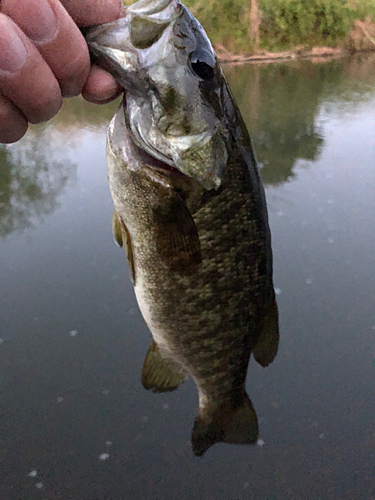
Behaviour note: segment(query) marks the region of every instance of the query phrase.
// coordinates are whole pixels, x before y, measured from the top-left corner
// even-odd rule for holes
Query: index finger
[[[114,21],[122,15],[125,9],[121,0],[91,0],[89,3],[88,0],[61,0],[61,2],[69,13],[78,26],[87,26],[107,23],[108,22]]]

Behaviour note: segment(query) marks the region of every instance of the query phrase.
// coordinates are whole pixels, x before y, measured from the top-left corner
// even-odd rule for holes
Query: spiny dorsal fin
[[[196,456],[201,456],[214,444],[220,442],[231,444],[255,444],[258,438],[258,425],[257,416],[250,399],[244,391],[240,405],[233,409],[229,404],[221,407],[212,415],[208,418],[203,415],[199,415],[195,421],[191,438],[193,451]]]
[[[278,311],[276,300],[274,297],[270,307],[265,318],[262,330],[255,347],[252,351],[254,358],[261,366],[266,367],[273,361],[276,356],[278,350],[279,340]]]
[[[167,206],[159,207],[154,209],[155,234],[158,252],[161,258],[172,271],[178,272],[184,274],[190,274],[194,272],[202,260],[201,253],[199,235],[193,219],[186,205],[176,191],[169,200]]]
[[[116,211],[114,211],[112,218],[112,230],[115,243],[120,247],[124,246],[123,245],[122,233],[121,224],[117,215]]]
[[[173,361],[163,357],[160,352],[158,345],[153,341],[146,355],[142,371],[141,379],[143,387],[154,392],[166,392],[176,390],[186,377]]]

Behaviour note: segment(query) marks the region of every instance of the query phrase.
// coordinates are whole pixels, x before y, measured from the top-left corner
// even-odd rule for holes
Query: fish
[[[177,0],[140,0],[126,9],[126,16],[114,22],[90,28],[85,36],[93,61],[113,75],[124,90],[124,99],[108,127],[107,138],[107,160],[109,185],[114,204],[113,231],[116,242],[125,249],[138,305],[153,338],[142,368],[141,381],[146,389],[156,392],[174,391],[190,376],[198,391],[199,411],[194,423],[191,439],[194,454],[201,457],[214,443],[255,444],[259,432],[256,411],[246,391],[245,384],[251,354],[262,367],[268,366],[276,356],[279,342],[278,313],[273,285],[271,239],[265,195],[253,146],[243,119],[232,95],[207,34],[189,10]]]

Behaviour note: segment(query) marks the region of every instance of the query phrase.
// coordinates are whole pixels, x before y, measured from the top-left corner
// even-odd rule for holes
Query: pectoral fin
[[[172,391],[178,388],[180,384],[184,381],[186,377],[179,368],[173,361],[163,357],[157,344],[153,341],[147,353],[143,366],[141,378],[142,384],[145,389],[155,392],[165,392]]]
[[[126,226],[121,217],[118,216],[116,212],[114,212],[112,220],[112,228],[115,242],[121,247],[125,246],[126,253],[128,262],[131,280],[134,286],[135,284],[135,270],[133,249],[129,232]]]
[[[116,211],[114,211],[112,218],[112,230],[115,243],[120,247],[124,246],[123,245],[123,242],[121,224],[117,215]]]
[[[168,201],[168,205],[154,209],[154,214],[155,232],[157,248],[160,257],[171,270],[184,274],[189,274],[193,273],[202,261],[200,243],[198,232],[193,219],[185,203],[177,193],[175,193]]]
[[[223,406],[209,418],[199,414],[195,421],[192,434],[192,445],[193,451],[196,456],[201,456],[214,444],[220,442],[232,444],[255,444],[258,438],[258,422],[256,413],[250,400],[246,393],[244,393],[241,405],[235,408],[228,406]]]
[[[273,361],[278,351],[279,339],[278,312],[276,300],[274,297],[264,321],[263,328],[256,345],[252,352],[255,359],[261,366],[266,367]]]

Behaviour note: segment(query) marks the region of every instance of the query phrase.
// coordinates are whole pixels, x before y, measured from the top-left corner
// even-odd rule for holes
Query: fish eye
[[[201,79],[206,81],[213,79],[215,75],[215,70],[216,62],[211,52],[205,49],[197,49],[190,54],[189,59],[189,65],[194,74],[198,76]]]

